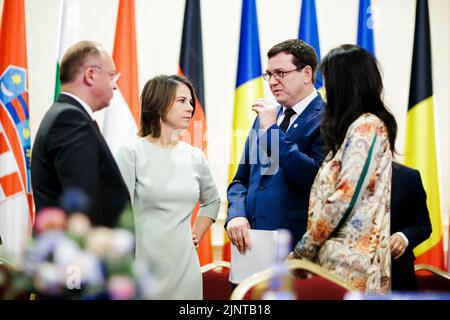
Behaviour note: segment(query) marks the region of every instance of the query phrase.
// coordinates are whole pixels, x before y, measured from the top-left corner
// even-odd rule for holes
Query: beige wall
[[[205,83],[211,157],[210,164],[222,198],[226,198],[230,136],[230,132],[236,76],[241,4],[241,0],[202,0],[202,7]],[[404,143],[405,117],[408,100],[414,26],[415,0],[372,0],[375,7],[375,37],[376,55],[380,61],[384,77],[385,91],[385,100],[396,116],[399,126],[397,148],[402,153]],[[184,5],[184,0],[136,0],[137,33],[140,85],[141,89],[149,78],[161,73],[173,73],[177,71]],[[32,140],[35,134],[42,116],[51,103],[53,93],[59,6],[60,0],[25,0],[26,10],[28,65]],[[440,143],[439,159],[441,203],[444,224],[448,227],[448,219],[450,196],[450,125],[450,67],[449,62],[450,24],[450,5],[448,0],[429,0],[432,46],[433,84]],[[266,62],[265,52],[274,44],[285,39],[297,37],[301,0],[257,0],[262,64],[264,69]],[[356,38],[358,0],[316,0],[322,57],[334,46],[348,42],[354,42]],[[110,51],[113,47],[117,0],[80,0],[82,16],[81,36],[86,39],[99,41]],[[102,114],[97,116],[102,123]]]

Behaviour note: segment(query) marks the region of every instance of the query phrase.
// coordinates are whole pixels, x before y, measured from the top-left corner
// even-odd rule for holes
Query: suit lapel
[[[74,106],[81,110],[88,118],[87,118],[91,123],[96,133],[100,143],[105,146],[107,146],[107,144],[98,126],[98,125],[91,117],[82,105],[75,99],[70,96],[64,94],[60,94],[57,100],[58,103],[66,103]]]
[[[289,138],[293,138],[296,136],[304,134],[305,129],[304,126],[311,118],[315,117],[320,110],[323,103],[322,97],[318,94],[309,104],[301,114],[297,118],[287,131],[287,135]]]
[[[60,94],[57,100],[58,103],[64,103],[72,105],[78,108],[87,116],[87,120],[90,120],[92,127],[96,134],[98,142],[103,153],[115,174],[121,182],[123,190],[127,190],[126,184],[120,172],[120,170],[108,145],[101,132],[98,127],[98,125],[91,117],[79,102],[75,99],[69,96],[64,94]],[[129,199],[128,191],[127,193]]]
[[[98,127],[98,125],[91,117],[88,113],[79,102],[75,99],[69,96],[64,94],[60,94],[57,100],[57,102],[62,103],[66,103],[74,106],[81,110],[87,117],[87,120],[90,120],[92,126],[95,132],[99,142],[105,152],[105,153],[110,160],[114,160],[114,158],[111,152],[107,143]]]

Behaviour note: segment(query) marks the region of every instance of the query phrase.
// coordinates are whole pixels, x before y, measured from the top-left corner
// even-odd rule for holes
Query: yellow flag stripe
[[[439,185],[438,177],[436,153],[434,117],[433,104],[433,97],[429,97],[419,103],[409,110],[407,116],[405,155],[404,164],[420,171],[422,179],[427,196],[427,204],[430,215],[432,227],[432,233],[429,239],[414,249],[415,256],[419,256],[438,244],[442,237],[442,230],[440,208]]]
[[[255,114],[250,108],[256,99],[264,98],[263,81],[262,77],[258,77],[243,84],[236,89],[232,127],[232,135],[230,159],[229,174],[229,184],[232,180],[237,170],[245,143],[247,136],[255,118]]]

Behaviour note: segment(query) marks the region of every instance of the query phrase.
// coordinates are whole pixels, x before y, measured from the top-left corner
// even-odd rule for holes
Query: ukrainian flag
[[[436,140],[435,134],[431,63],[431,51],[428,6],[427,0],[417,0],[411,80],[407,119],[405,154],[405,165],[412,167],[420,171],[427,197],[427,204],[432,225],[432,233],[429,239],[418,246],[414,251],[417,258],[416,263],[424,263],[431,264],[443,270],[444,266],[443,235],[441,221],[437,163]]]
[[[232,134],[231,149],[229,169],[229,184],[233,179],[238,167],[247,136],[254,120],[255,116],[250,108],[254,101],[264,96],[259,41],[256,5],[256,0],[243,0],[242,5],[240,37],[237,76],[233,116],[232,123]],[[224,249],[224,260],[230,261],[229,242],[228,238],[226,237]]]
[[[303,0],[302,3],[300,21],[299,28],[298,39],[302,40],[312,46],[315,49],[319,62],[321,58],[319,38],[317,22],[315,0]],[[322,76],[320,72],[316,73],[315,87],[318,89],[322,88],[323,86]]]

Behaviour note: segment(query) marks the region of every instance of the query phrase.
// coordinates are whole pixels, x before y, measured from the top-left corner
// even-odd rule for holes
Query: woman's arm
[[[197,216],[197,217],[194,224],[193,231],[193,238],[194,244],[197,249],[199,243],[202,239],[204,235],[208,230],[213,223],[215,223],[213,219],[206,216]]]
[[[200,180],[199,179],[200,195],[199,199],[200,207],[193,229],[193,236],[197,238],[198,242],[200,242],[204,235],[215,220],[218,214],[220,205],[220,200],[217,189],[213,180],[210,170],[203,152],[200,151],[201,153],[198,167]]]

